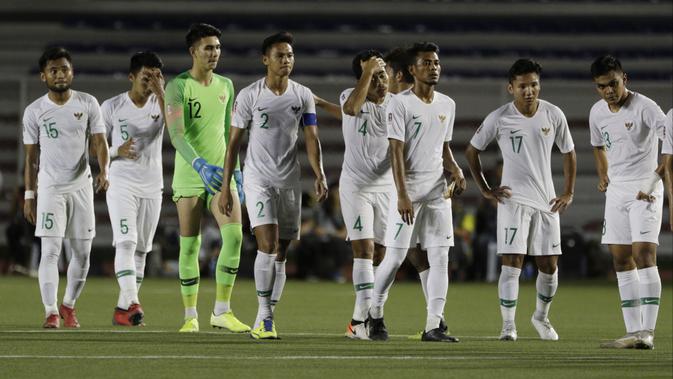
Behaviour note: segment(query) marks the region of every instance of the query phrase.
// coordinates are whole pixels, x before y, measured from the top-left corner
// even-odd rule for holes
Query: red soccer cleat
[[[128,312],[129,321],[130,321],[132,325],[137,326],[144,326],[144,312],[140,304],[133,304],[129,307]]]
[[[43,328],[48,329],[55,329],[60,327],[60,322],[59,315],[55,314],[50,314],[45,320],[43,324]]]
[[[71,328],[79,328],[80,326],[77,318],[75,309],[66,306],[62,304],[59,308],[59,312],[60,316],[64,321],[64,327]]]
[[[112,324],[119,326],[143,326],[144,313],[140,304],[132,304],[127,311],[116,306],[113,316]]]

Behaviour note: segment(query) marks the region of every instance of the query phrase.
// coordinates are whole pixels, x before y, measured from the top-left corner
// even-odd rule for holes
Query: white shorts
[[[109,189],[106,197],[113,234],[113,246],[124,241],[132,241],[137,243],[136,251],[150,252],[152,249],[153,240],[159,220],[161,209],[161,198],[141,198],[126,191],[113,189]]]
[[[341,209],[345,225],[347,229],[347,236],[348,240],[355,240],[372,239],[378,244],[383,244],[385,239],[386,225],[390,200],[390,192],[360,192],[356,187],[345,184],[340,184],[339,191]]]
[[[404,248],[415,247],[417,243],[420,243],[422,249],[434,247],[449,247],[454,246],[454,241],[452,219],[451,200],[442,198],[432,200],[413,203],[414,213],[414,224],[408,225],[402,220],[401,216],[397,210],[397,195],[391,194],[390,198],[385,241],[385,247]]]
[[[252,229],[258,226],[271,224],[278,225],[279,233],[279,239],[284,240],[298,240],[300,235],[301,215],[301,192],[299,184],[293,188],[278,188],[257,183],[247,179],[244,183],[245,202]]]
[[[35,237],[57,237],[75,239],[93,239],[95,236],[95,218],[93,200],[93,187],[88,184],[75,192],[67,193],[58,193],[47,190],[38,190]]]
[[[611,244],[630,245],[635,242],[646,242],[659,244],[658,239],[661,227],[663,208],[663,185],[660,181],[652,195],[657,199],[652,203],[635,199],[640,188],[640,181],[630,181],[628,182],[611,182],[608,186],[606,193],[605,214],[602,231],[602,244]]]
[[[560,224],[558,213],[547,212],[525,205],[506,200],[504,204],[498,202],[497,215],[497,254],[526,254],[534,256],[562,255],[561,247]]]

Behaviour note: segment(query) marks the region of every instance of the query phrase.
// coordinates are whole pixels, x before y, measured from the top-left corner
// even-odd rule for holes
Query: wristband
[[[24,198],[25,200],[30,199],[35,199],[35,191],[31,190],[26,190],[24,193]]]

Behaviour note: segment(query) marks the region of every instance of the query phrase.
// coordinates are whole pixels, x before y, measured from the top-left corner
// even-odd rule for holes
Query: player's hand
[[[35,225],[36,221],[36,199],[26,199],[24,203],[23,212],[24,212],[24,216],[29,223],[33,225]]]
[[[106,171],[102,171],[96,176],[95,187],[95,193],[99,193],[101,191],[105,191],[108,189],[109,185],[108,173]]]
[[[453,187],[450,194],[450,197],[458,196],[464,192],[466,188],[466,181],[464,176],[462,170],[459,169],[451,173],[452,180],[449,188]]]
[[[198,173],[204,184],[206,191],[212,195],[221,189],[223,181],[223,169],[220,167],[208,164],[206,160],[200,157],[193,160],[192,166],[197,173]]]
[[[499,186],[491,189],[483,193],[483,196],[488,199],[496,201],[503,204],[505,199],[511,198],[511,188],[507,186]]]
[[[124,158],[135,160],[139,157],[135,149],[135,140],[131,136],[127,141],[120,145],[117,151],[117,155]]]
[[[552,205],[551,212],[556,212],[563,213],[566,209],[573,201],[573,193],[567,193],[562,195],[551,200],[549,204]]]
[[[607,188],[609,184],[609,178],[606,176],[599,178],[599,182],[597,187],[600,193],[601,192],[606,192]]]
[[[363,72],[368,72],[372,74],[380,70],[385,70],[386,63],[382,59],[378,57],[372,56],[368,60],[360,62],[361,67]]]
[[[227,217],[231,217],[232,212],[234,204],[233,197],[230,190],[228,191],[222,191],[221,195],[218,202],[218,205],[220,212],[224,213]]]
[[[412,225],[414,221],[414,214],[413,205],[408,195],[398,196],[398,211],[403,221],[408,225]]]
[[[241,206],[245,201],[245,196],[243,188],[243,176],[240,170],[234,170],[233,175],[236,185],[237,192]]]
[[[327,199],[328,195],[328,188],[327,184],[326,179],[324,176],[320,176],[315,179],[314,183],[314,187],[316,198],[318,202],[321,202]]]
[[[164,96],[164,84],[165,84],[163,76],[161,70],[157,68],[153,68],[150,72],[146,73],[143,79],[147,84],[148,88],[157,96],[163,98]]]
[[[656,199],[656,197],[652,195],[644,193],[645,192],[639,191],[636,197],[637,200],[640,200],[645,201],[651,203],[655,201]]]

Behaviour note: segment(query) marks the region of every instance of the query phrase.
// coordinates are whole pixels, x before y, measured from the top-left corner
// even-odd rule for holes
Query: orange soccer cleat
[[[64,321],[64,327],[71,328],[79,328],[80,326],[77,318],[75,309],[66,306],[62,304],[59,308],[59,312],[60,316]]]
[[[59,315],[55,314],[50,314],[50,315],[46,317],[45,321],[43,324],[43,328],[49,329],[53,329],[61,327],[60,326],[60,322]]]

